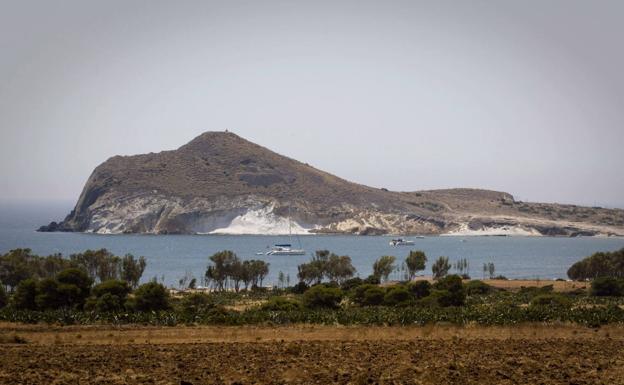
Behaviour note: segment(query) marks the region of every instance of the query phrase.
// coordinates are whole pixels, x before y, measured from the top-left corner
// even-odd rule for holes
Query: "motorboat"
[[[389,245],[394,246],[409,246],[414,245],[414,242],[410,240],[406,240],[402,238],[397,238],[399,239],[392,239],[389,243]]]
[[[306,254],[305,250],[301,249],[294,249],[291,244],[276,244],[271,248],[272,249],[265,254],[268,255],[304,255]]]

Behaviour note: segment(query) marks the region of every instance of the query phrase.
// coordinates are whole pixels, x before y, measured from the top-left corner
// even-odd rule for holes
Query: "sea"
[[[294,284],[297,280],[297,266],[309,260],[315,251],[325,249],[340,255],[350,255],[358,276],[363,278],[371,274],[373,262],[382,255],[391,255],[397,257],[397,271],[389,278],[399,280],[403,275],[400,268],[402,262],[411,250],[423,250],[429,261],[423,274],[431,274],[431,265],[438,256],[447,256],[452,263],[464,258],[469,262],[468,274],[475,278],[483,278],[483,264],[492,262],[495,266],[495,275],[502,275],[508,278],[546,280],[567,278],[566,271],[575,262],[597,251],[613,251],[624,247],[624,237],[587,237],[569,238],[547,237],[449,236],[428,236],[424,238],[404,237],[415,241],[415,246],[393,247],[389,245],[390,236],[305,235],[289,237],[285,236],[236,235],[105,235],[78,233],[41,233],[34,231],[41,225],[60,220],[72,209],[72,203],[67,202],[42,203],[22,203],[0,202],[0,254],[16,248],[29,248],[38,255],[61,253],[66,256],[89,249],[105,248],[118,255],[131,254],[147,258],[147,266],[142,279],[146,281],[155,278],[172,287],[178,287],[181,277],[194,277],[201,283],[209,262],[209,256],[221,250],[232,250],[242,259],[262,259],[269,263],[270,272],[264,284],[277,285],[280,271]],[[294,247],[306,249],[307,255],[295,256],[268,256],[263,254],[275,243],[292,243]]]

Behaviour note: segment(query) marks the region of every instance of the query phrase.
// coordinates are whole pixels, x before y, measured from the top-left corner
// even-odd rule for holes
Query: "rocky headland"
[[[74,209],[64,220],[40,227],[39,231],[68,231],[110,234],[118,233],[189,234],[211,233],[235,234],[333,233],[371,235],[387,234],[460,235],[530,235],[567,236],[624,235],[624,210],[570,205],[519,202],[508,193],[475,189],[452,189],[409,192],[398,192],[353,183],[276,153],[229,132],[206,132],[176,150],[132,156],[114,156],[97,167],[90,176]]]

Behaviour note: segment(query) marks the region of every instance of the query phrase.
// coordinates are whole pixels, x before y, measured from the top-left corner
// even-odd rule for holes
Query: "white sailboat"
[[[291,243],[277,244],[274,245],[271,250],[266,253],[266,255],[305,255],[306,251],[301,248],[301,244],[298,237],[299,245],[299,249],[293,248]],[[292,237],[292,228],[290,210],[290,205],[289,208],[289,213],[288,217],[289,229],[289,239],[293,238]]]

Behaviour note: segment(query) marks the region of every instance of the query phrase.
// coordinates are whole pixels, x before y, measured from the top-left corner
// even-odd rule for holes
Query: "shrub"
[[[82,270],[76,268],[72,268],[61,271],[57,276],[56,275],[58,300],[57,306],[82,308],[87,297],[89,296],[92,283],[92,279]],[[51,291],[49,295],[53,295]]]
[[[429,281],[421,280],[418,281],[410,282],[407,286],[408,290],[414,295],[416,299],[418,299],[426,297],[431,293],[431,284]]]
[[[561,295],[557,294],[543,294],[535,297],[531,300],[530,306],[533,307],[545,306],[559,308],[571,308],[571,301],[567,298]]]
[[[362,306],[374,306],[381,305],[384,299],[385,291],[384,289],[376,285],[367,284],[363,284],[355,288],[352,292],[351,298],[355,304]]]
[[[265,303],[261,307],[262,310],[277,311],[289,311],[298,310],[302,307],[300,302],[290,299],[283,297],[272,297]]]
[[[92,295],[86,302],[84,306],[86,310],[95,310],[98,312],[118,312],[124,309],[124,305],[130,290],[129,284],[125,281],[115,280],[108,280],[96,285],[92,290]]]
[[[208,311],[212,309],[216,306],[211,296],[207,294],[201,293],[194,293],[184,296],[181,302],[181,309],[183,314],[188,317],[192,317],[200,313]]]
[[[303,303],[306,308],[338,308],[342,297],[342,293],[340,289],[327,287],[321,285],[317,285],[306,291],[303,296]]]
[[[615,278],[609,277],[601,277],[593,280],[591,284],[591,294],[594,296],[620,296],[624,295],[624,281]]]
[[[480,295],[489,294],[493,290],[492,286],[489,285],[479,280],[473,280],[471,281],[470,281],[465,285],[467,294],[470,295]]]
[[[438,295],[438,302],[442,307],[453,306],[461,306],[464,304],[466,295],[464,286],[460,277],[456,275],[449,275],[441,279],[433,285],[435,289],[442,291]]]
[[[12,298],[13,306],[18,309],[23,310],[35,310],[37,307],[35,299],[37,295],[37,282],[33,279],[25,279],[18,284]]]
[[[362,285],[364,282],[361,278],[357,277],[356,278],[352,278],[344,281],[341,285],[341,287],[343,291],[350,291],[356,287]]]
[[[125,299],[130,292],[129,284],[125,281],[117,280],[109,280],[101,283],[93,287],[92,292],[95,297],[100,297],[107,293],[118,296],[120,298]]]
[[[139,286],[135,293],[133,304],[135,309],[139,311],[154,311],[165,310],[169,308],[169,294],[166,288],[161,284],[154,282],[150,282]]]
[[[8,296],[3,285],[0,282],[0,308],[2,308],[6,306],[8,302]]]
[[[291,292],[295,294],[302,294],[306,292],[309,288],[309,287],[305,282],[301,281],[300,281],[290,289]]]
[[[61,294],[59,291],[59,285],[57,281],[51,278],[47,278],[39,282],[36,289],[36,295],[35,299],[36,307],[40,309],[57,309],[62,306]],[[65,295],[70,289],[69,287],[65,287],[64,289]],[[76,291],[78,290],[76,287]]]
[[[408,289],[403,286],[398,285],[388,289],[384,297],[384,304],[391,306],[403,305],[407,305],[411,302],[413,298],[412,294],[408,290]]]
[[[375,285],[379,285],[380,283],[380,278],[374,275],[370,275],[365,279],[364,278],[363,283],[366,284]]]

